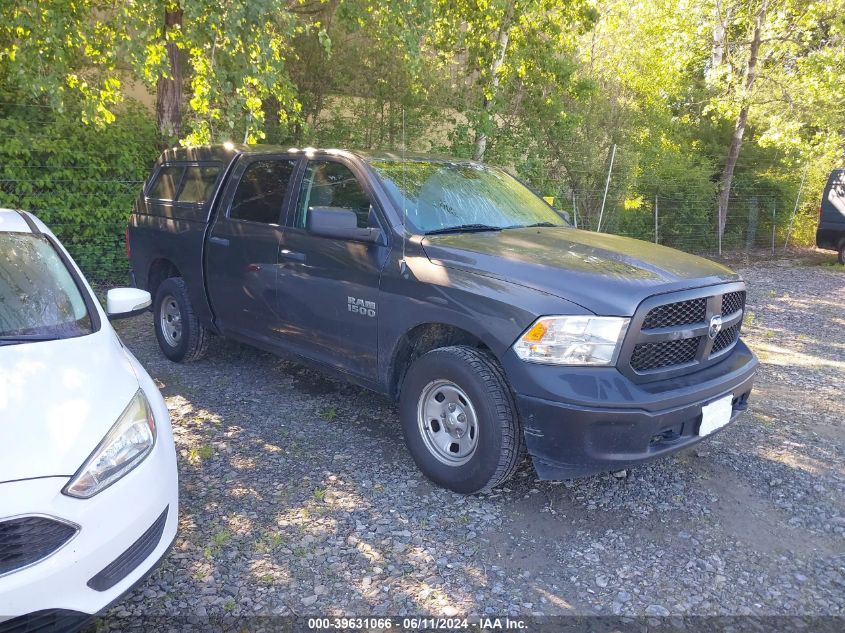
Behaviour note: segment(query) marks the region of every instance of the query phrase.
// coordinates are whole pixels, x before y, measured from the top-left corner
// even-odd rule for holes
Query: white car
[[[157,387],[111,326],[108,319],[142,312],[151,303],[148,292],[127,288],[109,290],[104,312],[72,259],[45,225],[29,213],[0,209],[0,631],[75,630],[143,579],[170,548],[178,527],[178,496],[176,457],[168,411]]]

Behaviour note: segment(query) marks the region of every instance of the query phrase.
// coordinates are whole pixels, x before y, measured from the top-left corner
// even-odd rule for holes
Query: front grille
[[[739,284],[723,286],[727,292],[701,290],[659,295],[645,301],[634,316],[620,356],[620,369],[635,379],[648,380],[694,371],[704,365],[723,357],[739,339],[746,294]],[[722,320],[722,330],[715,334],[719,316]]]
[[[34,612],[8,620],[0,622],[0,633],[64,633],[77,630],[92,616],[79,612],[57,609],[51,609]]]
[[[129,548],[116,559],[88,581],[87,585],[91,588],[98,591],[106,591],[125,578],[147,558],[157,546],[161,538],[166,522],[169,505],[156,520]]]
[[[48,556],[61,547],[74,536],[77,530],[74,526],[51,518],[38,516],[26,516],[0,521],[0,575],[6,574],[34,563]]]
[[[723,295],[721,311],[722,316],[728,316],[744,308],[745,298],[746,294],[745,291],[736,291]]]
[[[712,345],[711,356],[716,354],[728,348],[737,340],[740,330],[740,322],[719,332]]]
[[[651,329],[703,322],[706,314],[706,298],[698,298],[690,300],[661,305],[651,309],[646,316],[641,329]]]
[[[631,357],[631,366],[638,371],[649,370],[688,363],[694,361],[699,342],[699,337],[694,338],[642,344],[637,344]]]

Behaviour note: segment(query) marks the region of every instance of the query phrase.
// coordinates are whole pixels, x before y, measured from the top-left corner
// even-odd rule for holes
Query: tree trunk
[[[497,54],[491,65],[491,94],[489,99],[485,94],[483,102],[483,124],[488,124],[500,82],[498,71],[504,62],[509,40],[509,33],[513,16],[515,0],[511,0],[508,4],[497,38]],[[476,130],[474,160],[482,162],[487,147],[488,137],[483,127]]]
[[[168,76],[160,76],[157,83],[156,108],[157,123],[160,134],[167,138],[180,137],[182,133],[182,111],[183,71],[181,54],[176,44],[172,42],[167,42],[166,47],[170,67]],[[164,33],[176,26],[181,28],[183,13],[180,7],[173,11],[166,11]]]
[[[728,211],[729,201],[734,172],[739,155],[751,105],[751,94],[757,75],[757,63],[762,31],[768,4],[768,0],[763,0],[755,19],[753,38],[750,45],[748,61],[746,66],[744,90],[742,96],[742,105],[737,119],[721,181],[721,187],[719,199],[719,223],[718,230],[719,236],[723,235]]]

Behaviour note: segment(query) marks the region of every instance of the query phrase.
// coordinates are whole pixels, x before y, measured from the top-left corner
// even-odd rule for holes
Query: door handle
[[[304,263],[306,260],[306,254],[304,253],[291,251],[287,249],[281,249],[279,252],[279,258],[295,262],[299,262]]]
[[[213,236],[209,238],[209,242],[210,242],[223,246],[228,246],[230,242],[229,243],[229,239]]]

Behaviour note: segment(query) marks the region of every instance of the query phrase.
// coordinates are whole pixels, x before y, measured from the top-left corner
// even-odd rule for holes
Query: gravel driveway
[[[391,401],[239,344],[215,339],[205,360],[186,366],[170,363],[158,352],[149,315],[118,324],[121,335],[161,387],[171,412],[179,457],[181,496],[181,530],[171,554],[154,574],[111,612],[115,615],[209,616],[266,614],[381,615],[684,614],[845,615],[845,283],[845,268],[827,265],[818,256],[740,269],[750,287],[745,338],[763,362],[748,413],[725,431],[685,453],[628,472],[557,483],[537,482],[528,462],[507,486],[484,496],[464,497],[433,487],[417,471],[403,445],[396,411]]]

